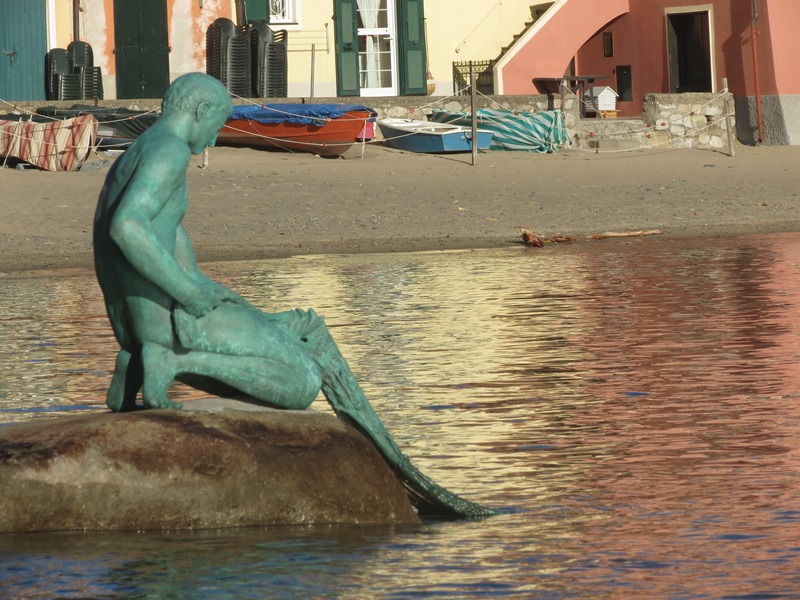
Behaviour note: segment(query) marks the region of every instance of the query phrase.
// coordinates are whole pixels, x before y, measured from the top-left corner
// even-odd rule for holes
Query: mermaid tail
[[[413,503],[421,514],[431,516],[456,517],[483,517],[495,514],[492,509],[467,500],[438,485],[416,468],[401,450],[372,407],[338,348],[325,327],[318,327],[304,338],[312,345],[312,354],[323,372],[322,392],[338,417],[355,426],[370,438],[406,489]]]

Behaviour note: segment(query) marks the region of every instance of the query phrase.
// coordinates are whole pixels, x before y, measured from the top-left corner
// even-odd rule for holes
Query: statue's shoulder
[[[178,137],[170,135],[158,135],[142,141],[136,149],[136,155],[132,157],[138,177],[153,178],[160,180],[170,180],[184,177],[191,158],[191,152],[187,143]]]

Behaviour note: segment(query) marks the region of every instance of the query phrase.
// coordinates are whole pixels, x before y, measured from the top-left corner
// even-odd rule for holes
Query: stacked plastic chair
[[[103,98],[102,77],[100,68],[93,65],[93,52],[92,48],[88,43],[81,41],[72,41],[67,48],[67,52],[71,56],[72,62],[73,73],[77,73],[79,77],[80,99]]]
[[[51,49],[46,56],[46,99],[51,100],[66,100],[103,99],[102,74],[100,68],[93,65],[93,52],[91,47],[87,42],[75,41],[69,44],[67,49],[57,48]]]
[[[239,28],[228,18],[219,18],[210,25],[206,33],[206,72],[221,81],[232,94],[244,97],[250,97],[251,62],[249,38],[245,35],[245,28]]]
[[[243,27],[238,27],[228,18],[221,18],[214,21],[206,31],[206,72],[221,81],[232,94],[241,97],[287,97],[287,34],[285,30],[275,32],[262,22],[255,22]]]
[[[252,58],[252,93],[254,97],[287,97],[287,34],[285,30],[274,31],[266,23],[257,22],[250,25],[251,54]]]

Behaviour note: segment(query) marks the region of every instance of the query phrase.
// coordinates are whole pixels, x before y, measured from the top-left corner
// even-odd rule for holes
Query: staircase
[[[557,0],[541,14],[542,4],[531,7],[533,20],[526,24],[525,29],[515,37],[510,46],[503,49],[495,67],[496,79],[496,93],[505,95],[537,93],[531,79],[535,77],[558,78],[564,75],[570,62],[582,45],[611,21],[629,12],[629,0]]]

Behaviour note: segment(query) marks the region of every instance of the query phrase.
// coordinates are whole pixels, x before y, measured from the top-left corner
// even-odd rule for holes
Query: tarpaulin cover
[[[563,113],[558,110],[535,112],[520,112],[501,109],[478,109],[476,113],[478,128],[493,131],[491,150],[524,150],[542,153],[555,151],[568,142]],[[471,123],[471,113],[453,112],[435,108],[429,118],[434,121],[455,124],[469,127]]]
[[[273,124],[290,123],[305,125],[310,123],[321,127],[330,119],[336,119],[351,111],[369,112],[372,121],[377,115],[376,111],[363,105],[335,104],[309,104],[287,103],[285,104],[246,105],[234,105],[232,119],[251,120],[261,123],[269,123]]]
[[[19,120],[15,121],[0,120],[0,156],[14,157],[46,170],[55,171],[74,171],[85,161],[95,143],[98,124],[94,116],[86,115],[71,119],[54,121],[43,123]]]

